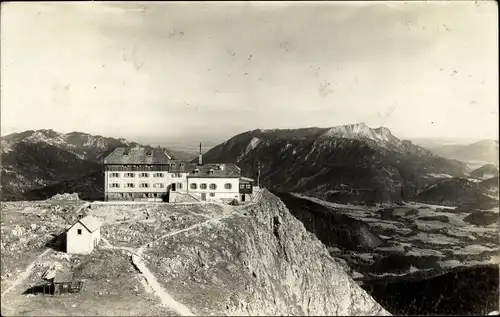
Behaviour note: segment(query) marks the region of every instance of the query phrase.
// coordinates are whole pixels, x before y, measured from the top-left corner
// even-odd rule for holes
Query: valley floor
[[[363,252],[355,250],[344,250],[334,246],[330,247],[331,255],[346,259],[349,265],[356,270],[355,279],[362,280],[387,279],[393,277],[417,275],[425,276],[431,274],[440,273],[452,268],[474,266],[488,264],[500,264],[499,247],[499,233],[498,208],[482,211],[478,217],[485,216],[482,223],[474,223],[469,220],[471,212],[456,212],[454,207],[441,206],[410,202],[403,205],[380,205],[375,207],[347,205],[328,202],[312,197],[294,194],[296,197],[312,201],[330,209],[334,212],[343,214],[363,222],[379,237],[384,240],[383,244],[367,252]]]

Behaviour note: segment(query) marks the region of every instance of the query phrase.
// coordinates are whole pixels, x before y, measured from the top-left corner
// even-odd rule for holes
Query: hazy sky
[[[386,126],[398,137],[433,137],[496,138],[498,134],[498,35],[496,2],[453,1],[447,2],[375,2],[357,3],[340,1],[330,3],[310,2],[298,3],[244,2],[208,3],[56,3],[1,3],[1,113],[2,135],[28,129],[51,128],[61,132],[80,131],[111,136],[121,136],[136,140],[166,140],[184,135],[190,138],[226,139],[237,133],[258,128],[291,128],[313,126],[324,127],[362,122],[372,127]]]

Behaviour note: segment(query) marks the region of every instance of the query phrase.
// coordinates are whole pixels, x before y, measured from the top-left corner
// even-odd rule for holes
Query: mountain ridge
[[[429,150],[414,144],[410,141],[397,139],[387,128],[381,127],[373,129],[362,123],[350,125],[326,128],[313,127],[297,129],[277,129],[265,130],[259,129],[243,132],[225,141],[204,154],[204,162],[225,162],[239,164],[249,177],[255,176],[257,160],[261,162],[262,183],[270,186],[277,191],[295,191],[320,194],[321,198],[345,201],[355,197],[362,201],[399,201],[404,196],[414,194],[419,188],[423,188],[435,181],[430,173],[443,173],[459,177],[470,171],[466,165],[458,161],[439,157]]]
[[[96,191],[102,191],[102,184],[94,184],[92,180],[101,180],[95,175],[103,171],[102,159],[118,147],[127,146],[145,146],[136,142],[132,142],[122,138],[113,138],[81,132],[60,133],[51,129],[42,129],[38,130],[29,130],[0,137],[1,169],[2,200],[15,200],[29,197],[46,198],[38,196],[42,193],[69,191],[76,188],[84,193],[89,193],[90,197],[96,197]],[[169,148],[161,148],[171,157],[176,158]]]

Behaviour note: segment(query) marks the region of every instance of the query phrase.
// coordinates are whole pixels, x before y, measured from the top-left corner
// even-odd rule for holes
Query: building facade
[[[70,227],[66,233],[66,252],[72,254],[87,254],[91,253],[98,244],[100,240],[100,228],[101,224],[97,219],[90,215],[87,216],[77,221],[74,225]]]
[[[105,158],[105,201],[121,200],[174,202],[189,198],[201,201],[210,201],[229,202],[234,200],[245,201],[245,197],[240,191],[240,182],[254,182],[247,178],[241,178],[241,171],[235,164],[203,164],[201,150],[199,156],[198,163],[177,160],[173,160],[159,148],[146,148],[137,147],[133,148],[118,148]]]

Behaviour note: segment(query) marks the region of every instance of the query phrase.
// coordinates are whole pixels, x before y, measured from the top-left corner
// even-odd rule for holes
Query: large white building
[[[233,164],[203,164],[201,151],[198,163],[177,160],[173,160],[159,148],[144,147],[120,148],[116,149],[105,158],[105,200],[138,200],[174,202],[185,199],[195,199],[203,201],[211,201],[230,202],[234,200],[241,202],[250,201],[253,191],[253,179],[242,177],[240,168]]]

